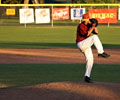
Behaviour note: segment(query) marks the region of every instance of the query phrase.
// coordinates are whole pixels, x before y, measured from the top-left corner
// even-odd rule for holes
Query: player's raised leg
[[[92,38],[93,44],[94,44],[96,48],[98,53],[98,57],[102,57],[106,58],[110,56],[110,55],[104,52],[102,44],[98,36],[97,35],[93,35]]]
[[[109,54],[108,56],[108,54],[104,52],[102,44],[98,36],[96,35],[92,35],[94,36],[91,36],[86,39],[82,41],[77,44],[78,48],[80,48],[83,52],[87,49],[89,48],[94,44],[97,50],[98,54],[99,57],[103,57],[106,58],[110,56]]]

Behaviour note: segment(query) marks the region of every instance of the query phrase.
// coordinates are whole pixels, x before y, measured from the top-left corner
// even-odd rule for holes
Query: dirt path
[[[80,82],[55,82],[57,83],[41,84],[40,84],[32,86],[20,87],[16,88],[0,89],[0,100],[120,100],[120,83],[109,83],[97,82],[92,84]]]
[[[85,61],[84,57],[82,53],[80,53],[78,49],[0,49],[0,63],[3,64],[26,64],[30,63],[31,64],[81,64],[85,63]],[[97,57],[97,53],[95,49],[93,49],[94,59],[95,64],[120,64],[120,49],[106,49],[105,51],[109,53],[110,55],[111,53],[111,57],[106,59],[107,58],[99,58]]]

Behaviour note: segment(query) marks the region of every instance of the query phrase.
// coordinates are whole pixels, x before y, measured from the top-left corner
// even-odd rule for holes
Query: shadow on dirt
[[[5,89],[1,89],[0,92],[0,100],[120,100],[120,84],[116,83],[107,83],[99,82],[91,84],[84,83],[80,82],[56,82],[58,83],[53,83],[37,85],[30,86],[24,87],[13,88]]]

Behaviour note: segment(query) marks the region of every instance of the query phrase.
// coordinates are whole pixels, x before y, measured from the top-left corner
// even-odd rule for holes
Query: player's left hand
[[[97,27],[98,25],[98,20],[94,18],[91,18],[90,21],[91,22],[91,26],[93,26]]]

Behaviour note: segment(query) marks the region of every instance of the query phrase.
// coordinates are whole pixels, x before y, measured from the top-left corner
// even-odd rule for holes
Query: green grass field
[[[1,25],[0,30],[0,48],[76,48],[75,39],[76,41],[76,26],[58,26],[60,27],[56,26],[54,28],[41,26],[37,27],[32,27],[28,26],[27,28],[21,27],[2,27]],[[108,28],[107,26],[101,26],[99,27],[98,28],[99,32],[99,36],[105,48],[120,48],[120,42],[119,38],[120,36],[119,31],[120,33],[120,27],[112,27]]]
[[[33,27],[28,25],[25,29],[24,26],[0,26],[0,48],[76,48],[75,40],[76,38],[76,26],[56,26],[52,29],[51,26],[39,26]],[[4,87],[21,86],[28,85],[45,83],[49,82],[66,81],[82,81],[83,79],[85,67],[84,66],[86,65],[78,64],[0,64],[0,87]],[[114,65],[116,64],[112,65],[94,65],[93,71],[92,72],[93,80],[97,81],[116,82],[120,82],[120,77],[119,79],[120,73],[120,65]],[[112,26],[109,28],[106,26],[99,26],[98,28],[99,32],[99,36],[104,46],[104,48],[120,48],[120,27],[118,26]]]
[[[85,65],[81,64],[82,65],[78,64],[8,64],[0,64],[0,84],[9,87],[23,86],[30,85],[46,83],[50,82],[67,81],[83,81],[84,77],[83,76],[85,69]],[[118,65],[94,65],[92,73],[93,80],[96,81],[114,82],[120,82],[119,74],[120,72],[120,66]]]

